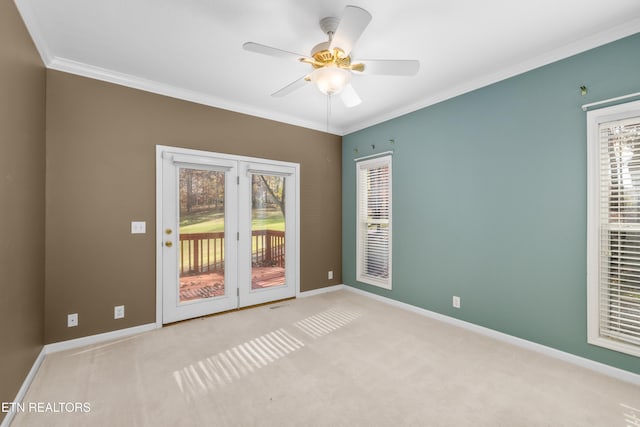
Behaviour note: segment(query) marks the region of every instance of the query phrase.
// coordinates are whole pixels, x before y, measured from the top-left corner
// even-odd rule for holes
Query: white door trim
[[[294,282],[296,296],[300,296],[300,164],[296,163],[267,159],[220,153],[160,145],[156,145],[156,237],[155,241],[156,247],[156,327],[162,327],[163,302],[162,271],[163,233],[162,200],[163,196],[162,173],[162,161],[164,153],[169,152],[180,158],[209,158],[213,157],[235,161],[264,164],[266,162],[280,166],[295,168],[295,196],[296,202],[294,207],[295,223],[295,243],[296,249],[294,259],[295,267]]]

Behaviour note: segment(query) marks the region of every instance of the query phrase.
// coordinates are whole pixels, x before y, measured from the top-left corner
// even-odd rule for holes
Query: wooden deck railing
[[[252,264],[262,266],[273,266],[284,267],[285,259],[285,232],[273,230],[258,230],[252,232]]]
[[[215,232],[211,233],[193,233],[180,235],[180,275],[190,275],[220,271],[224,270],[224,232]],[[275,266],[284,267],[285,259],[285,232],[273,230],[258,230],[252,232],[252,264],[259,266]]]

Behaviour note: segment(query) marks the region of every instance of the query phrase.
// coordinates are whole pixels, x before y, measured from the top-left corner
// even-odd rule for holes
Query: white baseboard
[[[443,322],[469,330],[510,344],[546,355],[623,381],[637,385],[640,385],[640,375],[556,349],[500,332],[465,321],[434,312],[415,306],[365,291],[349,286],[342,286],[345,290],[359,294],[396,307]]]
[[[40,367],[44,360],[46,353],[45,347],[43,347],[33,364],[30,370],[18,392],[16,396],[13,401],[14,403],[21,402],[24,398],[27,391],[35,377]],[[12,406],[11,410],[7,412],[0,426],[1,427],[9,427],[12,421],[16,414],[15,407]]]
[[[344,289],[345,285],[341,284],[337,285],[335,285],[308,291],[300,292],[298,293],[297,297],[301,298],[313,296],[336,291]]]
[[[45,345],[45,354],[48,354],[95,344],[122,338],[156,329],[157,327],[156,323],[147,324],[104,333],[79,338]]]

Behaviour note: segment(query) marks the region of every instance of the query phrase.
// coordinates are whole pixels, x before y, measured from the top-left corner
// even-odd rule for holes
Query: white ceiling
[[[640,31],[640,1],[636,0],[352,0],[303,0],[15,0],[47,67],[205,104],[319,130],[327,131],[327,99],[310,84],[284,98],[273,98],[270,94],[308,73],[309,65],[248,52],[242,49],[243,42],[252,41],[307,55],[314,45],[326,39],[317,22],[325,16],[340,16],[345,5],[352,4],[368,10],[374,17],[351,53],[354,59],[418,59],[421,63],[420,73],[413,77],[359,76],[351,82],[363,101],[359,106],[346,109],[338,99],[332,99],[329,132],[343,135],[531,69]]]

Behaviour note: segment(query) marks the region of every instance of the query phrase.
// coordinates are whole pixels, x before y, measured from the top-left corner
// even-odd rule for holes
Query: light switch
[[[131,224],[131,234],[145,234],[146,232],[146,222],[144,221],[132,221]]]

